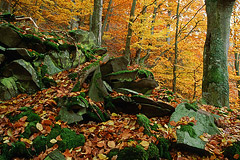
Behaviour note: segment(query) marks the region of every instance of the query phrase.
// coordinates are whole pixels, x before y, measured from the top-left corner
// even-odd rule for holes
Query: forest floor
[[[57,83],[57,86],[42,90],[32,95],[22,94],[7,101],[1,101],[0,106],[0,136],[3,140],[3,142],[11,146],[12,142],[21,141],[30,147],[34,139],[39,136],[49,134],[51,131],[51,127],[57,124],[64,128],[68,128],[84,135],[86,140],[84,146],[66,150],[63,154],[68,160],[73,159],[107,159],[107,155],[110,150],[114,148],[121,149],[127,146],[135,146],[140,139],[142,147],[147,148],[151,142],[156,142],[156,138],[143,133],[144,128],[139,126],[136,115],[121,114],[111,113],[110,120],[105,122],[97,123],[96,122],[80,123],[72,125],[68,125],[62,121],[55,119],[60,110],[54,98],[68,96],[75,96],[80,95],[80,92],[71,92],[75,82],[68,78],[68,75],[73,72],[77,72],[90,63],[88,62],[77,68],[64,71],[52,76]],[[220,159],[224,159],[223,151],[225,147],[229,146],[234,142],[240,139],[240,107],[218,108],[207,105],[201,105],[200,108],[209,112],[220,115],[222,117],[219,121],[221,133],[220,135],[211,136],[207,135],[201,137],[203,140],[208,142],[205,149],[211,153],[211,156],[205,157],[192,153],[180,151],[170,147],[170,152],[173,159],[181,160],[190,159],[203,159],[207,160]],[[11,123],[9,119],[9,115],[13,116],[21,113],[20,107],[29,107],[33,106],[34,112],[40,116],[41,120],[37,127],[39,132],[35,133],[28,139],[19,137],[24,132],[26,125],[26,115],[16,122]],[[158,126],[158,131],[152,131],[155,135],[163,137],[170,140],[172,143],[176,142],[176,129],[168,128],[169,116],[164,117],[156,117],[150,119],[152,123],[156,123]],[[36,156],[31,159],[44,159],[49,153],[58,148],[57,143],[50,148]],[[167,95],[159,90],[154,90],[150,98],[157,100],[156,97],[167,96]],[[170,103],[172,106],[176,107],[182,100],[176,96]],[[89,103],[94,103],[100,107],[102,107],[103,103],[96,103],[88,99]],[[80,91],[83,92],[88,92],[88,84]],[[57,137],[55,141],[60,141],[62,137]],[[235,155],[235,159],[239,159],[239,155]],[[16,157],[16,160],[22,158]]]

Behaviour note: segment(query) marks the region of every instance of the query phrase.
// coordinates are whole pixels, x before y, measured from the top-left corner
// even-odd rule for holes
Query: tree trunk
[[[179,21],[179,12],[180,0],[178,0],[177,9],[176,18],[177,18],[176,22],[176,26],[175,39],[175,50],[174,57],[175,55],[174,59],[173,72],[173,87],[172,91],[175,92],[176,92],[176,83],[177,77],[176,73],[177,69],[177,65],[178,51],[178,37]]]
[[[93,32],[97,40],[97,45],[100,46],[101,46],[102,40],[102,14],[103,0],[94,0],[94,7],[92,19],[91,31]]]
[[[0,5],[0,12],[5,13],[11,13],[10,9],[10,5],[11,1],[1,0]]]
[[[136,6],[136,1],[138,0],[133,0],[131,9],[130,13],[130,17],[128,25],[128,31],[126,39],[126,44],[124,53],[126,58],[127,58],[130,63],[131,53],[130,49],[132,34],[133,30],[132,29],[132,24],[134,20],[134,14]]]
[[[106,27],[108,20],[108,18],[110,14],[112,2],[112,0],[110,0],[108,6],[107,12],[105,17],[102,29],[102,37],[104,33],[104,31],[106,31]]]
[[[229,96],[228,73],[228,68],[227,63],[229,42],[230,26],[230,21],[232,10],[235,0],[205,0],[206,5],[207,17],[208,18],[207,23],[207,35],[204,48],[203,67],[203,73],[202,94],[203,98],[208,104],[218,106],[229,106]]]

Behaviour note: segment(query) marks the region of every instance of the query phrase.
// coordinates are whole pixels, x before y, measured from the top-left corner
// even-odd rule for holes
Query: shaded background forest
[[[176,92],[183,97],[192,100],[199,99],[201,96],[203,50],[206,35],[207,21],[204,2],[203,0],[183,0],[179,1],[169,0],[138,0],[136,4],[135,15],[133,18],[132,28],[133,32],[131,42],[131,58],[135,67],[149,67],[154,74],[157,81],[159,81],[161,87],[175,88]],[[16,15],[22,15],[32,17],[42,31],[56,30],[60,31],[80,28],[84,30],[89,30],[91,25],[91,20],[94,4],[93,0],[19,0],[15,1],[7,0],[2,0],[1,5],[2,13],[9,12]],[[103,26],[102,46],[108,48],[110,54],[117,56],[122,55],[125,48],[130,12],[133,1],[125,0],[103,0],[103,13],[102,20]],[[236,1],[231,22],[231,29],[229,55],[228,63],[229,69],[230,101],[232,105],[237,104],[239,100],[238,96],[239,84],[239,55],[238,51],[239,43],[239,1]],[[172,86],[174,77],[173,70],[175,65],[177,69],[175,74],[176,82],[176,86]],[[18,25],[26,26],[26,22]],[[176,38],[178,43],[176,49]],[[33,26],[29,21],[29,26]],[[177,11],[178,5],[180,9]]]

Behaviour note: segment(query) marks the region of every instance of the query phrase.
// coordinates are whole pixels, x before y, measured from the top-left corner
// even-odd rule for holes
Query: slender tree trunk
[[[103,0],[94,0],[94,7],[92,19],[91,31],[93,32],[97,40],[97,45],[100,46],[101,46],[102,40],[102,14]]]
[[[178,0],[177,9],[176,18],[177,18],[176,22],[176,26],[175,39],[175,51],[174,55],[175,55],[174,59],[173,72],[173,87],[172,91],[175,92],[176,92],[176,85],[177,77],[176,73],[177,69],[177,65],[178,51],[178,37],[179,21],[179,12],[180,0]]]
[[[135,59],[136,64],[140,64],[140,61],[142,49],[142,44],[139,45],[141,46],[137,49]],[[144,5],[142,15],[145,15],[145,14],[147,11],[146,5],[145,7]],[[144,16],[143,20],[142,18],[141,21],[142,26],[145,21],[146,21],[146,17]],[[140,32],[139,42],[140,41],[142,40],[142,34],[141,36],[142,32]]]
[[[10,5],[11,1],[1,0],[0,3],[0,12],[5,13],[11,13],[10,9]]]
[[[102,36],[103,36],[105,29],[106,31],[106,27],[108,20],[108,18],[110,14],[112,2],[112,0],[110,0],[108,6],[107,12],[105,17],[102,29]]]
[[[235,0],[205,0],[206,5],[207,17],[208,18],[207,23],[207,34],[204,48],[203,61],[204,66],[203,67],[203,76],[202,91],[202,95],[203,99],[207,102],[207,104],[218,106],[229,106],[229,96],[228,73],[228,69],[227,62],[229,42],[230,26],[230,21],[232,10]]]
[[[124,53],[126,58],[129,60],[130,63],[131,57],[131,53],[130,49],[132,34],[133,30],[132,29],[132,24],[134,20],[134,14],[136,6],[136,1],[138,0],[133,0],[131,9],[130,14],[130,16],[128,26],[128,31],[126,39],[125,53]]]

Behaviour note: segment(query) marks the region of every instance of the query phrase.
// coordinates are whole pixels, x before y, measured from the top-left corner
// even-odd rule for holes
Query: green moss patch
[[[171,159],[172,159],[170,154],[169,149],[170,144],[168,140],[164,138],[158,138],[157,145],[158,150],[159,148],[159,155],[161,158],[165,158],[170,160]]]
[[[124,149],[120,150],[120,152],[118,154],[117,160],[127,160],[125,159],[132,160],[148,160],[149,157],[147,151],[145,151],[143,147],[139,145],[135,146],[137,147],[125,147]]]
[[[192,138],[196,138],[197,136],[196,132],[195,131],[192,127],[193,127],[192,124],[187,124],[189,125],[181,125],[180,131],[186,132],[190,133],[189,134]]]
[[[137,121],[139,125],[144,127],[144,133],[150,136],[152,135],[151,130],[157,130],[157,128],[158,128],[156,124],[152,125],[150,125],[151,121],[143,114],[138,114],[137,117]]]

